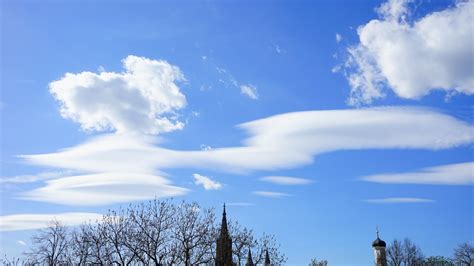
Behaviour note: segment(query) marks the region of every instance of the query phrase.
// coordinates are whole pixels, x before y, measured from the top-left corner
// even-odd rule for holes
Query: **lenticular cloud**
[[[78,122],[84,130],[101,131],[134,132],[148,134],[155,134],[177,130],[183,128],[184,124],[176,119],[175,112],[186,105],[186,99],[176,83],[185,79],[179,68],[165,61],[149,59],[130,55],[122,61],[124,72],[105,72],[95,73],[91,72],[67,73],[60,79],[49,84],[50,93],[61,103],[61,115],[65,118]]]

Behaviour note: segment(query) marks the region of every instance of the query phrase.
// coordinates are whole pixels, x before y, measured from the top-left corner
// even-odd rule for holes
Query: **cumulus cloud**
[[[194,181],[196,185],[201,185],[203,186],[205,190],[218,190],[222,188],[222,184],[211,179],[211,178],[198,174],[193,174],[194,178]]]
[[[46,185],[21,194],[20,197],[24,199],[61,204],[72,205],[104,205],[116,203],[144,200],[156,198],[179,196],[185,194],[188,190],[183,188],[170,185],[168,180],[162,177],[153,175],[122,172],[107,172],[105,173],[93,174],[64,177],[47,181]]]
[[[406,203],[433,203],[434,201],[435,200],[421,198],[401,197],[395,197],[391,198],[373,199],[364,200],[367,201],[365,202],[372,203],[387,204]]]
[[[242,94],[253,100],[257,100],[259,97],[257,89],[254,85],[250,85],[250,84],[248,85],[241,85],[240,88],[241,94]]]
[[[460,93],[470,95],[474,93],[474,78],[472,74],[474,70],[474,23],[474,1],[459,1],[454,7],[428,14],[415,21],[410,20],[409,0],[390,0],[377,8],[380,19],[374,19],[358,28],[359,41],[357,45],[348,48],[349,57],[345,64],[344,71],[351,87],[351,94],[348,101],[349,105],[369,104],[375,99],[384,98],[386,88],[391,89],[397,96],[407,99],[417,99],[428,94],[433,90],[443,90],[449,94]]]
[[[53,220],[57,220],[64,224],[68,226],[74,226],[79,225],[86,222],[94,222],[102,218],[102,214],[95,213],[69,212],[68,213],[46,214],[22,214],[8,215],[0,216],[0,231],[10,231],[27,230],[38,229],[47,227],[49,222]]]
[[[261,178],[261,180],[267,182],[282,185],[305,185],[313,183],[313,181],[309,179],[300,178],[296,177],[282,176],[268,176]]]
[[[413,172],[386,174],[371,175],[361,178],[362,180],[372,182],[390,184],[421,184],[444,185],[467,185],[474,184],[474,162],[466,162],[468,163],[463,163],[444,165],[426,168]]]
[[[87,72],[75,73],[67,73],[60,79],[49,84],[50,92],[62,106],[60,110],[63,117],[79,123],[83,129],[99,131],[135,132],[149,134],[157,134],[163,132],[167,132],[183,128],[183,123],[175,119],[175,112],[186,106],[186,100],[176,83],[185,79],[179,68],[164,61],[145,58],[131,55],[122,60],[124,71],[119,73],[100,71],[100,73]]]
[[[273,198],[279,198],[291,196],[290,194],[280,192],[268,191],[254,191],[253,194],[264,197]]]

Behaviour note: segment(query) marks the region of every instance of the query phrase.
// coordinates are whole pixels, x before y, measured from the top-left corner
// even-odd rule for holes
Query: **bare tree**
[[[454,249],[454,259],[457,264],[464,266],[473,266],[474,264],[474,247],[468,243],[463,243],[459,245],[458,246],[458,247]]]
[[[99,221],[95,225],[90,223],[86,225],[83,232],[85,235],[83,236],[90,245],[90,255],[87,263],[103,265],[106,264],[111,264],[113,260],[112,258],[113,254],[113,249],[110,244],[107,240],[106,235],[107,234],[106,230],[107,228]]]
[[[328,261],[327,260],[323,260],[319,261],[315,258],[313,258],[310,263],[309,266],[326,266],[328,265]]]
[[[392,266],[401,266],[404,258],[403,249],[401,241],[394,239],[391,244],[389,244],[387,248],[387,252],[388,264]]]
[[[118,213],[114,211],[109,211],[103,218],[101,224],[104,228],[103,236],[105,237],[105,242],[110,246],[112,251],[111,256],[113,264],[128,265],[132,263],[136,257],[134,252],[128,248],[134,244],[127,244],[127,242],[132,242],[135,240],[128,234],[130,230],[129,221],[128,217],[122,209]]]
[[[268,234],[264,233],[257,241],[257,243],[252,251],[253,260],[255,264],[263,264],[265,257],[266,250],[268,251],[272,265],[282,265],[286,262],[287,258],[281,253],[279,244],[277,244],[275,236]]]
[[[30,262],[35,263],[53,265],[63,264],[67,262],[67,251],[68,245],[67,230],[65,226],[56,220],[52,220],[46,228],[39,230],[37,234],[33,236],[31,241],[33,246],[30,252],[26,253]]]
[[[21,264],[43,264],[56,265],[60,264],[79,265],[129,265],[133,264],[150,265],[187,265],[210,264],[215,262],[216,241],[218,234],[214,210],[207,208],[202,208],[196,203],[182,203],[177,205],[170,201],[160,201],[156,200],[143,204],[130,205],[126,210],[110,211],[99,220],[81,225],[68,234],[66,228],[57,221],[53,221],[47,228],[41,230],[32,239],[33,248],[28,254],[28,261]],[[233,243],[233,256],[240,265],[246,257],[248,249],[252,250],[255,263],[262,263],[267,250],[274,265],[284,264],[286,260],[285,256],[280,252],[280,248],[273,235],[264,234],[261,238],[256,239],[252,231],[236,223],[229,224],[229,229]],[[12,261],[4,260],[4,264],[17,265]]]
[[[175,216],[176,208],[170,201],[161,201],[154,200],[146,204],[141,204],[135,207],[129,207],[128,214],[131,223],[128,235],[135,241],[127,241],[129,248],[139,259],[143,263],[147,263],[148,260],[156,265],[163,265],[167,259],[173,261],[173,251],[175,248],[171,242],[172,238],[173,217]],[[166,256],[172,256],[169,258]]]
[[[89,258],[91,255],[91,245],[87,238],[86,229],[87,231],[87,225],[82,225],[70,234],[70,239],[69,241],[70,247],[68,256],[70,264],[79,265],[83,265],[87,263]]]
[[[232,223],[232,220],[229,224],[229,232],[231,236],[233,249],[232,249],[235,260],[237,265],[241,265],[242,262],[246,260],[248,254],[247,253],[249,248],[252,249],[257,245],[257,241],[254,238],[252,230],[246,228],[240,225],[237,221]]]
[[[404,265],[409,266],[421,265],[423,262],[424,257],[423,256],[421,249],[409,239],[405,238],[403,242],[402,250],[404,255],[403,258]]]
[[[214,212],[210,209],[201,209],[197,203],[186,203],[184,202],[178,206],[174,221],[173,236],[174,240],[177,241],[176,245],[181,263],[187,266],[192,265],[210,263],[212,259],[210,252],[210,248],[214,241],[211,237],[214,230],[215,218]]]

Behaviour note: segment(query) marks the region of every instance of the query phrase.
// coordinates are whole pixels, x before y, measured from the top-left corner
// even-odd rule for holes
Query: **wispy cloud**
[[[280,192],[268,191],[254,191],[253,194],[264,197],[275,198],[279,198],[291,196],[290,194]]]
[[[337,43],[341,42],[342,38],[342,37],[343,36],[338,33],[336,33],[335,38]]]
[[[43,228],[47,227],[49,222],[55,219],[61,222],[66,225],[70,226],[74,226],[79,225],[86,222],[94,222],[102,218],[102,214],[94,213],[68,212],[70,213],[43,214],[20,214],[0,216],[0,231],[8,231],[29,230]]]
[[[26,246],[27,245],[26,242],[22,241],[23,240],[18,240],[17,243],[23,246]]]
[[[253,100],[257,100],[259,97],[257,89],[254,85],[249,84],[247,85],[241,85],[240,88],[241,94],[245,95],[249,98]]]
[[[21,175],[6,177],[1,177],[0,179],[0,183],[16,183],[20,184],[25,183],[32,183],[45,180],[58,178],[72,174],[72,171],[51,171],[49,172],[41,172],[37,174],[31,175]]]
[[[422,198],[401,197],[400,197],[395,197],[391,198],[371,199],[364,200],[369,203],[386,204],[406,203],[431,203],[435,202],[434,200]]]
[[[193,174],[194,178],[194,181],[196,185],[201,185],[203,186],[205,190],[218,190],[222,188],[222,184],[209,178],[209,177],[198,174]]]
[[[305,185],[310,184],[314,182],[313,180],[295,177],[283,176],[265,176],[267,177],[262,177],[261,180],[267,182],[282,185]]]
[[[419,184],[442,185],[469,185],[474,184],[474,162],[466,162],[468,163],[451,164],[425,168],[418,171],[412,172],[373,175],[362,177],[361,180],[372,182],[388,184]]]

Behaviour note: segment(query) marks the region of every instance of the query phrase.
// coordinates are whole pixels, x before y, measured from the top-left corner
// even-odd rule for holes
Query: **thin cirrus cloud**
[[[46,185],[24,193],[23,197],[28,199],[74,205],[78,195],[88,199],[87,204],[98,205],[150,198],[157,196],[183,195],[188,191],[184,188],[176,187],[165,177],[155,177],[157,169],[185,168],[209,170],[242,174],[260,170],[268,170],[289,169],[311,164],[315,155],[341,150],[380,149],[420,149],[435,150],[451,148],[472,143],[474,138],[472,125],[456,118],[430,109],[403,107],[381,107],[374,108],[299,112],[282,114],[242,124],[238,126],[250,136],[243,141],[243,146],[219,148],[208,150],[176,150],[161,148],[153,137],[133,134],[110,134],[96,137],[82,144],[53,153],[22,156],[28,163],[43,166],[85,172],[101,178],[97,179],[87,175],[80,177],[64,177],[48,181]],[[138,175],[138,179],[125,177]],[[147,193],[140,192],[143,188]],[[103,191],[105,195],[101,197]]]
[[[395,204],[406,203],[404,204],[411,203],[433,203],[436,201],[429,199],[422,198],[404,197],[393,197],[389,198],[373,199],[368,199],[364,202],[379,204]]]
[[[61,78],[48,84],[50,92],[60,104],[62,117],[78,122],[84,130],[99,131],[135,132],[149,134],[155,134],[182,129],[185,124],[176,119],[175,113],[186,106],[186,98],[176,83],[184,80],[184,76],[178,67],[172,65],[165,61],[150,59],[131,55],[122,60],[124,72],[105,72],[95,73],[91,72],[67,73]]]
[[[281,198],[291,196],[290,194],[280,192],[270,191],[253,191],[253,194],[264,197],[271,198]]]
[[[306,185],[310,184],[314,182],[313,180],[295,177],[283,176],[265,176],[267,177],[262,177],[260,180],[271,183],[282,185]]]
[[[193,174],[195,184],[197,185],[201,185],[206,190],[218,190],[222,188],[222,184],[218,182],[213,180],[209,177],[198,174]]]
[[[52,220],[56,220],[60,222],[65,225],[74,226],[89,222],[94,222],[102,218],[103,214],[93,213],[71,212],[67,213],[45,214],[22,214],[8,215],[0,216],[0,231],[9,231],[30,230],[43,228],[47,227]]]
[[[413,172],[382,174],[373,175],[362,177],[361,180],[378,183],[389,184],[418,184],[441,185],[470,185],[474,184],[474,162],[468,162],[466,163],[450,164],[426,168]]]
[[[474,30],[474,1],[458,1],[454,6],[438,12],[431,13],[414,21],[411,17],[410,0],[389,0],[381,5],[377,10],[380,19],[374,19],[358,28],[359,43],[347,49],[349,56],[342,66],[336,68],[344,72],[351,88],[351,93],[347,103],[351,105],[369,104],[376,99],[383,98],[388,87],[398,96],[407,99],[417,99],[428,94],[433,90],[441,90],[446,92],[448,96],[454,93],[460,93],[470,95],[474,94],[474,76],[472,75],[474,62],[474,40],[471,35]]]
[[[257,89],[254,85],[249,84],[247,85],[241,85],[240,88],[241,94],[242,94],[253,100],[258,100],[259,97]]]

